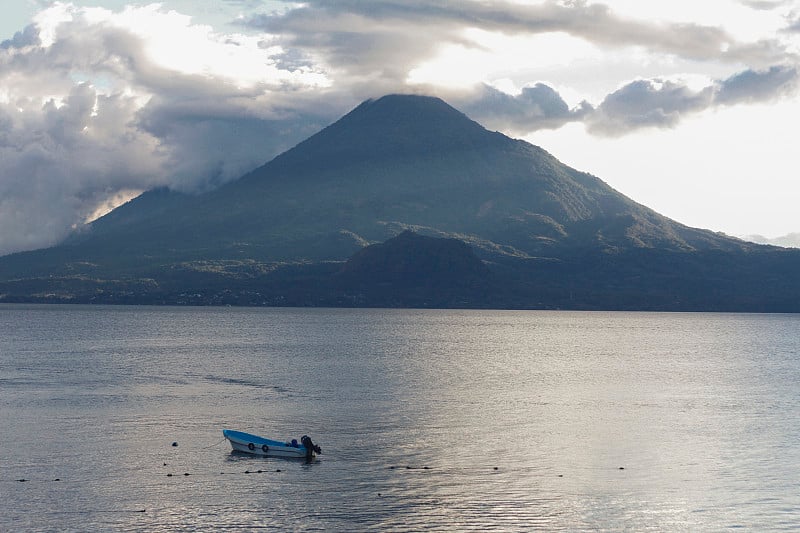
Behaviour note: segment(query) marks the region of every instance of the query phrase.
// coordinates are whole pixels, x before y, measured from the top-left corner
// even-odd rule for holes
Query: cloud
[[[517,95],[511,95],[486,84],[482,85],[476,93],[460,100],[456,97],[452,100],[464,113],[488,127],[511,133],[523,134],[540,129],[556,129],[569,122],[580,121],[594,109],[588,102],[584,101],[572,110],[558,92],[544,83],[537,83],[532,86],[526,87]]]
[[[798,79],[798,69],[788,66],[776,66],[760,71],[749,69],[698,90],[692,90],[685,82],[664,80],[639,80],[629,83],[607,96],[592,114],[587,117],[587,124],[590,132],[597,135],[612,136],[622,135],[644,127],[673,127],[687,115],[718,106],[768,101],[796,91]]]
[[[217,35],[172,13],[165,13],[153,6],[126,9],[118,13],[59,4],[37,16],[37,22],[0,46],[0,254],[52,245],[91,216],[110,199],[161,185],[187,191],[203,190],[236,178],[323,127],[340,113],[340,109],[309,105],[313,97],[325,96],[324,77],[311,69],[283,70],[272,59],[276,50],[246,36]],[[182,64],[174,46],[164,54],[148,33],[153,26],[173,39],[203,53]],[[331,106],[341,107],[342,101],[333,96]]]
[[[409,19],[402,9],[399,17],[380,2],[356,3],[346,10],[337,4],[307,5],[281,13],[263,14],[251,17],[240,22],[242,26],[278,36],[288,54],[293,54],[295,63],[300,52],[309,64],[319,64],[340,85],[345,84],[363,97],[374,96],[376,90],[395,91],[404,86],[409,73],[423,58],[430,57],[443,42],[463,41],[458,35],[458,27],[437,24],[435,20]],[[409,12],[415,7],[409,4]]]
[[[644,128],[673,128],[689,115],[716,107],[748,103],[765,102],[793,94],[797,91],[799,77],[797,68],[792,66],[775,66],[762,70],[744,70],[726,79],[710,83],[704,87],[695,90],[687,81],[655,78],[635,80],[607,95],[597,107],[585,101],[571,109],[558,92],[542,82],[525,88],[517,95],[509,94],[489,85],[484,84],[475,91],[466,93],[455,93],[448,99],[469,116],[485,125],[505,132],[523,135],[537,130],[558,128],[570,122],[585,122],[590,133],[599,136],[622,136]]]
[[[747,70],[737,74],[721,82],[716,90],[715,102],[719,104],[731,105],[737,103],[747,102],[747,103],[767,101],[790,93],[797,89],[798,75],[798,68],[791,66],[774,66],[762,71]]]
[[[349,85],[352,93],[364,97],[398,89],[407,90],[408,73],[440,52],[446,44],[478,49],[485,45],[464,31],[469,28],[518,36],[563,33],[606,49],[638,47],[643,53],[672,56],[686,62],[705,62],[750,67],[733,77],[696,90],[675,76],[634,81],[607,95],[596,109],[585,101],[572,110],[555,90],[543,83],[530,84],[517,95],[506,94],[485,84],[467,94],[426,87],[417,88],[446,96],[470,116],[490,126],[511,133],[527,133],[544,128],[556,128],[568,122],[584,120],[595,135],[621,135],[647,127],[674,127],[686,116],[715,106],[766,100],[789,92],[795,73],[789,65],[797,63],[797,57],[785,43],[775,37],[748,42],[740,41],[721,27],[684,23],[661,23],[625,18],[603,4],[577,0],[563,1],[547,0],[534,4],[465,1],[457,3],[381,0],[370,2],[343,0],[332,2],[313,0],[280,13],[261,14],[240,21],[241,25],[274,34],[287,48],[324,67],[338,86]],[[776,8],[785,2],[749,2],[754,9]]]
[[[223,99],[202,95],[178,101],[176,96],[155,96],[138,114],[137,119],[139,126],[169,148],[164,165],[169,169],[168,185],[173,189],[194,192],[208,190],[238,177],[270,160],[274,156],[321,129],[334,119],[330,116],[291,108],[286,101],[284,111],[268,107],[277,103],[256,96],[252,101],[239,101],[235,98]]]
[[[603,4],[576,0],[544,0],[530,5],[510,1],[478,2],[312,0],[269,13],[253,14],[237,21],[242,33],[220,33],[180,13],[152,4],[114,11],[56,2],[38,13],[31,24],[0,44],[0,254],[52,245],[115,199],[125,199],[135,192],[162,185],[186,191],[202,191],[235,178],[265,162],[341,116],[361,100],[393,92],[425,92],[444,97],[485,125],[510,133],[526,133],[582,120],[595,135],[622,135],[644,127],[673,127],[685,116],[711,107],[764,101],[791,93],[797,84],[796,57],[778,37],[742,43],[720,27],[695,24],[660,23],[623,17]],[[516,38],[559,33],[587,43],[587,48],[617,51],[634,49],[644,57],[663,57],[691,65],[724,65],[741,73],[695,90],[676,76],[652,76],[623,85],[598,103],[582,102],[571,109],[560,92],[571,88],[526,80],[519,94],[507,94],[484,83],[458,92],[431,85],[410,85],[409,74],[450,46],[495,53],[480,36],[488,33]],[[225,0],[224,4],[243,10],[261,9],[259,0]],[[750,5],[767,8],[779,2],[750,1]],[[553,78],[530,70],[532,80]]]
[[[673,127],[685,114],[702,110],[710,106],[713,100],[713,91],[710,87],[699,91],[693,91],[683,84],[670,81],[657,80],[637,80],[626,85],[606,97],[589,120],[590,132],[601,135],[618,135],[643,127]]]
[[[606,5],[578,0],[562,1],[548,0],[538,4],[465,1],[456,3],[380,0],[365,2],[358,0],[340,0],[336,2],[313,0],[285,12],[258,15],[242,20],[241,24],[281,36],[294,46],[304,49],[351,75],[367,76],[373,73],[399,78],[413,65],[429,57],[444,43],[481,46],[465,37],[463,29],[474,28],[511,35],[532,35],[561,32],[603,47],[639,47],[649,51],[699,61],[709,60],[763,66],[785,60],[790,54],[778,39],[766,39],[753,43],[740,42],[722,28],[688,23],[656,23],[625,18],[616,14]]]
[[[136,105],[130,98],[119,95],[107,96],[99,95],[88,84],[79,84],[59,103],[51,99],[39,108],[19,110],[7,105],[0,106],[0,223],[3,229],[0,252],[32,248],[55,243],[68,232],[72,226],[81,224],[96,204],[105,200],[109,192],[129,187],[133,183],[144,189],[155,184],[152,176],[159,174],[159,159],[155,140],[146,134],[125,128],[118,118],[129,117]]]
[[[25,27],[22,31],[16,32],[12,39],[7,40],[0,42],[0,49],[21,48],[38,45],[40,44],[39,31],[35,25],[32,24]]]
[[[741,3],[753,9],[760,10],[773,10],[784,6],[788,4],[787,0],[741,0]]]
[[[783,30],[787,33],[793,34],[794,33],[800,33],[800,17],[790,20],[789,25]]]

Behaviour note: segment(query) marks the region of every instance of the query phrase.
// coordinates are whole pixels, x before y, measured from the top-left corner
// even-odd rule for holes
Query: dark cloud
[[[477,93],[462,99],[456,98],[452,100],[464,113],[488,127],[511,133],[524,134],[535,130],[558,128],[569,122],[579,121],[592,111],[592,106],[585,101],[572,110],[556,90],[542,83],[538,83],[532,86],[523,88],[519,95],[510,95],[488,85],[482,85]]]
[[[769,101],[797,90],[798,74],[796,67],[776,66],[761,71],[747,70],[699,90],[692,90],[682,82],[655,80],[638,80],[628,84],[607,96],[587,121],[590,132],[599,135],[622,135],[644,127],[672,127],[687,115],[717,106]]]
[[[729,105],[737,103],[766,101],[786,94],[796,89],[798,80],[798,72],[796,67],[782,66],[775,66],[762,71],[747,70],[737,74],[721,82],[718,87],[715,99],[716,103]]]
[[[306,58],[312,58],[336,78],[338,83],[346,83],[352,86],[394,85],[395,89],[404,86],[409,73],[422,60],[431,56],[443,42],[461,41],[454,26],[438,26],[434,20],[410,20],[406,18],[396,18],[387,13],[389,20],[381,20],[372,8],[387,8],[379,3],[365,2],[353,11],[341,10],[338,5],[305,6],[283,13],[261,14],[240,23],[281,37],[280,41],[288,51],[296,56],[300,50]]]
[[[605,5],[579,1],[549,1],[536,5],[525,5],[514,2],[448,2],[376,0],[369,2],[358,0],[340,0],[336,2],[313,0],[287,12],[256,15],[240,23],[284,37],[292,46],[302,48],[322,57],[331,65],[350,74],[367,75],[375,72],[399,78],[414,65],[434,54],[444,42],[478,45],[465,39],[462,30],[470,27],[512,35],[528,35],[561,32],[601,46],[637,46],[647,50],[694,60],[711,60],[765,66],[785,59],[788,51],[776,40],[766,40],[754,43],[742,43],[720,28],[695,24],[659,24],[620,17]]]
[[[618,135],[643,127],[669,127],[673,126],[686,114],[707,108],[713,102],[713,90],[708,88],[696,92],[679,83],[661,80],[638,80],[624,86],[606,97],[589,120],[589,128],[592,133],[603,135]]]
[[[790,94],[797,89],[798,73],[795,67],[777,66],[761,71],[747,70],[699,89],[693,89],[683,81],[656,79],[637,80],[627,84],[607,96],[596,108],[586,101],[571,110],[557,91],[541,82],[525,88],[517,95],[510,95],[485,84],[472,93],[452,95],[447,99],[472,118],[489,127],[509,133],[523,135],[537,130],[558,128],[569,122],[585,122],[590,133],[601,136],[620,136],[645,128],[672,128],[688,116],[714,107],[746,103],[764,102]]]

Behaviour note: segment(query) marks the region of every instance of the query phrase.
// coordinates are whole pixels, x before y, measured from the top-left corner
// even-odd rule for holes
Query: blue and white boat
[[[322,453],[320,447],[314,444],[310,438],[304,435],[298,444],[296,439],[286,442],[269,439],[249,433],[227,429],[223,429],[223,435],[231,444],[234,451],[263,456],[273,456],[311,459],[316,455]]]

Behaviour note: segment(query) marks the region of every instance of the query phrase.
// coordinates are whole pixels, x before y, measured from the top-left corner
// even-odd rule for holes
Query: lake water
[[[527,530],[695,531],[740,528],[759,531],[800,529],[800,315],[777,315],[124,307],[5,305],[0,314],[0,531],[282,530],[312,531]],[[314,462],[235,455],[220,434],[227,427],[281,439],[311,435],[324,451]]]

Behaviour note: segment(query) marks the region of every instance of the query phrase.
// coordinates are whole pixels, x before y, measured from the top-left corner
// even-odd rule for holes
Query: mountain
[[[776,246],[796,248],[800,248],[800,232],[794,232],[775,238],[768,238],[761,235],[747,235],[744,239],[755,243],[772,245]]]
[[[0,258],[0,299],[175,303],[234,303],[280,305],[349,305],[381,301],[388,305],[685,309],[787,309],[798,283],[792,281],[768,286],[750,279],[772,280],[799,256],[704,230],[687,227],[625,197],[594,176],[566,166],[539,147],[489,131],[438,98],[407,95],[392,95],[364,102],[335,123],[238,180],[203,195],[191,196],[163,189],[148,192],[102,217],[54,248]],[[439,261],[417,263],[415,278],[403,275],[404,257],[425,257],[434,251]],[[478,270],[452,241],[464,242],[486,270]],[[418,296],[435,287],[448,287],[446,297],[430,300]],[[446,246],[412,238],[405,231],[445,240]],[[459,282],[449,285],[441,265],[448,264]],[[383,247],[370,246],[404,235]]]
[[[334,278],[339,293],[358,295],[358,303],[369,306],[392,307],[399,305],[417,307],[482,307],[492,300],[496,289],[491,271],[474,253],[466,243],[457,239],[425,237],[408,230],[382,243],[368,246],[355,253],[343,266]]]
[[[744,242],[678,224],[626,198],[595,177],[566,167],[539,147],[489,131],[437,98],[396,95],[365,102],[335,123],[241,179],[203,196],[188,197],[162,190],[148,193],[97,221],[88,230],[66,244],[119,249],[114,243],[138,242],[136,248],[158,256],[169,250],[188,258],[237,258],[243,254],[263,260],[344,260],[367,243],[385,240],[403,229],[468,240],[484,257],[496,253],[519,256],[559,255],[573,249],[589,247],[606,249],[655,247],[678,250],[748,248]]]

